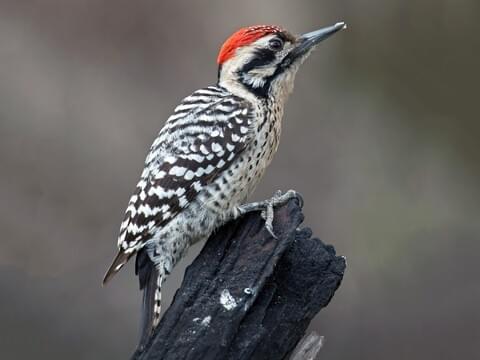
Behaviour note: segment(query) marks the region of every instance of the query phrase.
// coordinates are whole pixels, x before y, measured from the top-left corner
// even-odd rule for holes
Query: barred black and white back
[[[201,208],[195,215],[188,211],[179,218],[185,221],[188,216],[198,220],[200,224],[178,223],[177,215],[188,207],[192,210],[200,205],[214,212],[217,206],[220,213],[225,210],[213,197],[209,189],[224,171],[230,167],[250,142],[252,135],[252,108],[250,103],[217,85],[198,90],[184,99],[169,118],[153,143],[147,156],[144,169],[135,191],[130,200],[121,226],[118,241],[119,252],[105,277],[105,283],[139,250],[146,247],[151,258],[161,267],[158,282],[158,289],[188,245],[209,234],[218,223],[206,214],[204,220],[198,218]],[[160,289],[157,290],[155,306],[155,315],[160,312]],[[217,218],[229,218],[232,214],[224,213]],[[184,225],[191,225],[192,229],[185,231]],[[217,189],[227,185],[223,183],[214,187]],[[216,196],[227,196],[220,191]],[[158,318],[157,314],[154,320],[156,325]],[[178,230],[178,234],[171,233]]]
[[[105,277],[105,282],[119,270],[130,256],[144,246],[157,230],[166,224],[191,202],[218,174],[232,163],[248,143],[252,123],[250,106],[242,99],[217,86],[211,86],[195,92],[186,98],[178,105],[153,143],[147,156],[143,172],[126,210],[125,218],[121,225],[118,243],[121,254]]]

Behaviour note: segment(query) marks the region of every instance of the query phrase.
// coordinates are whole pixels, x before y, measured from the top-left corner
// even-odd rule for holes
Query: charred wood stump
[[[286,359],[291,356],[296,359],[307,359],[296,351],[314,354],[320,349],[322,337],[314,344],[305,340],[307,349],[294,350],[302,338],[312,318],[328,304],[342,280],[346,265],[343,257],[336,256],[334,248],[315,238],[309,228],[299,228],[304,218],[297,200],[293,200],[275,210],[274,229],[277,238],[272,237],[265,228],[264,221],[258,212],[248,214],[225,225],[209,238],[200,254],[186,270],[183,282],[153,335],[135,351],[132,359],[145,360],[196,359],[200,360]]]

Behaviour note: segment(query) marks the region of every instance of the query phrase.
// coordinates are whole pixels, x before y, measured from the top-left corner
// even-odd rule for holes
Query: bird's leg
[[[265,221],[265,226],[269,233],[275,238],[277,238],[273,231],[274,207],[285,204],[292,198],[298,198],[300,207],[303,207],[303,199],[301,195],[297,192],[293,190],[289,190],[284,194],[279,190],[275,192],[272,198],[266,200],[240,205],[238,209],[239,216],[253,211],[261,211],[261,216]]]

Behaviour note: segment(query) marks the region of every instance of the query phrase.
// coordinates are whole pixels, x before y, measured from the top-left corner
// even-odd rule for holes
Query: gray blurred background
[[[216,55],[222,41],[240,26],[262,23],[281,24],[296,34],[344,20],[350,28],[323,43],[301,70],[287,108],[280,150],[256,193],[255,199],[265,198],[278,189],[295,188],[305,196],[306,222],[323,241],[333,244],[349,261],[344,281],[329,307],[318,315],[311,327],[327,337],[321,359],[480,359],[480,288],[479,283],[480,221],[479,68],[480,2],[476,0],[255,1],[53,0],[0,0],[0,355],[2,359],[128,359],[137,342],[140,300],[132,263],[105,288],[99,284],[115,252],[117,231],[128,199],[139,176],[148,147],[176,104],[193,90],[216,82]],[[199,245],[166,284],[168,302],[178,286],[185,267],[199,249]]]

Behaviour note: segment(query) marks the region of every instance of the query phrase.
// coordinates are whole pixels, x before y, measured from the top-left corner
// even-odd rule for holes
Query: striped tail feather
[[[153,262],[150,259],[146,250],[142,249],[138,253],[136,258],[135,271],[139,279],[140,290],[143,290],[142,312],[139,347],[144,346],[150,337],[153,331],[157,326],[160,321],[161,303],[161,286],[163,282],[163,277],[159,273]]]

